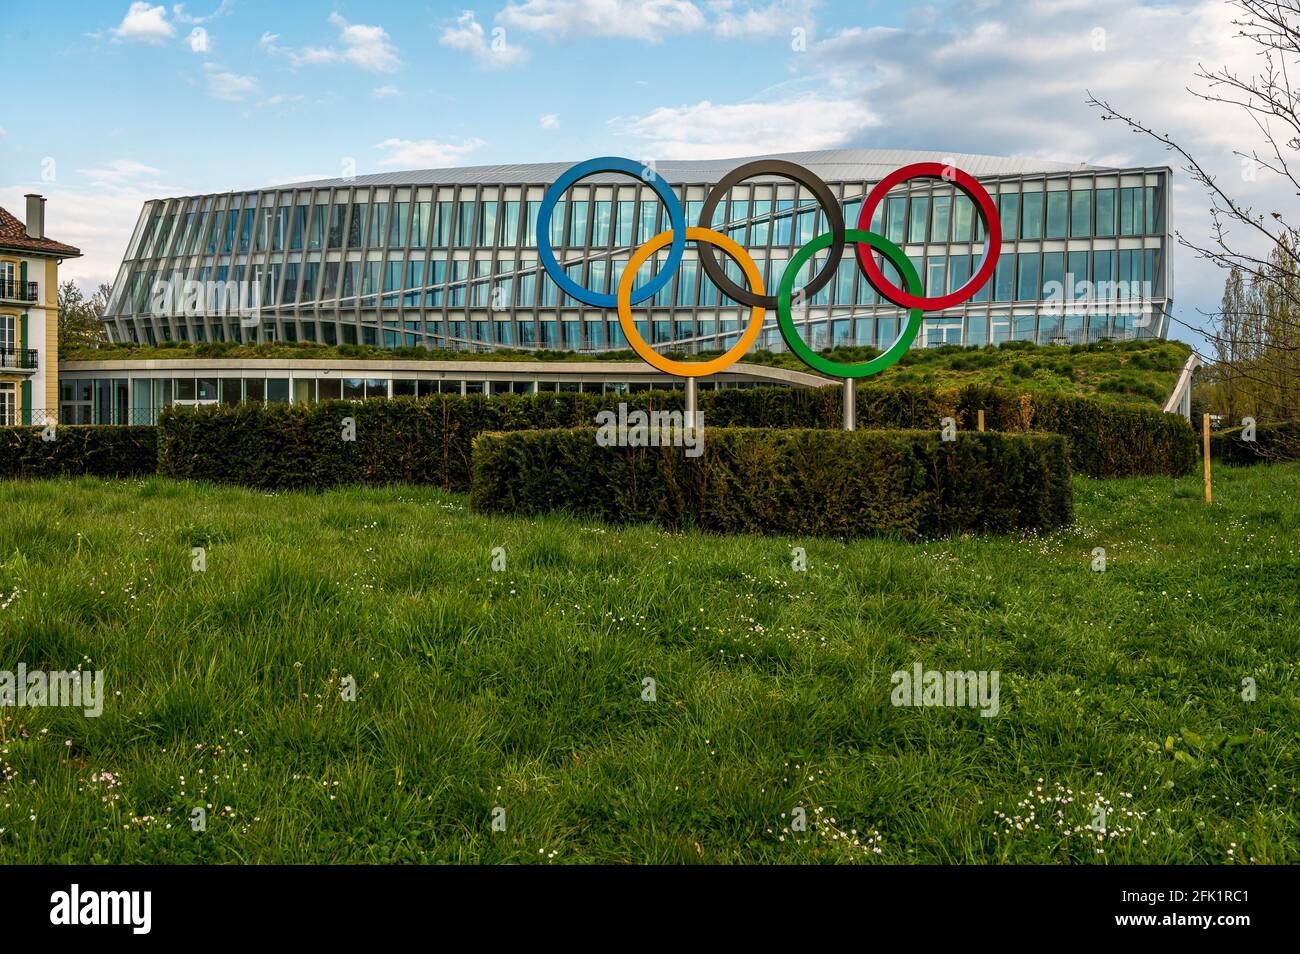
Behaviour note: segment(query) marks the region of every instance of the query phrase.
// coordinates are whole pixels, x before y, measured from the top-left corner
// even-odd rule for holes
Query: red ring
[[[902,167],[890,173],[869,192],[863,203],[857,225],[858,229],[869,231],[875,209],[892,187],[913,178],[924,177],[950,180],[974,202],[982,218],[987,235],[982,263],[975,275],[957,291],[933,298],[912,295],[892,285],[884,276],[868,246],[858,242],[857,258],[868,280],[878,293],[898,306],[933,311],[940,310],[958,305],[973,297],[992,277],[1001,248],[1000,218],[992,198],[978,181],[962,170],[936,162],[921,162]]]

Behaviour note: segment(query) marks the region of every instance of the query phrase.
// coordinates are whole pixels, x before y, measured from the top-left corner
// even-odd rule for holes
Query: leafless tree
[[[1183,171],[1207,193],[1211,226],[1207,236],[1191,236],[1180,230],[1175,233],[1180,245],[1228,272],[1221,311],[1208,314],[1209,329],[1200,329],[1211,343],[1213,354],[1201,356],[1211,362],[1214,408],[1227,416],[1246,412],[1264,422],[1300,419],[1300,224],[1291,208],[1258,209],[1233,195],[1226,184],[1174,137],[1090,94],[1088,103],[1101,111],[1103,119],[1121,122],[1136,133],[1150,137],[1181,158]],[[1193,76],[1199,88],[1188,88],[1188,93],[1212,108],[1244,111],[1258,131],[1259,141],[1250,149],[1235,151],[1243,183],[1263,174],[1282,178],[1300,195],[1300,97],[1289,77],[1300,74],[1300,0],[1226,0],[1235,10],[1232,22],[1239,40],[1253,47],[1260,66],[1248,76],[1227,67],[1211,68],[1199,64]]]

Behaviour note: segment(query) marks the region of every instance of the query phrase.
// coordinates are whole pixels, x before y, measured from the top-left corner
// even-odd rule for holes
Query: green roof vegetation
[[[981,347],[949,345],[909,351],[898,363],[875,379],[883,384],[923,384],[944,387],[978,384],[1083,394],[1121,403],[1162,404],[1172,390],[1180,369],[1191,352],[1189,345],[1178,341],[1136,340],[1120,342],[1104,341],[1089,344],[1040,346],[1018,341]],[[576,362],[640,360],[630,349],[588,355],[565,351],[524,351],[508,349],[484,352],[415,348],[387,349],[371,346],[276,342],[260,344],[167,342],[157,346],[126,344],[72,348],[60,354],[63,361],[232,358],[475,361],[553,361]],[[746,355],[744,362],[806,372],[810,371],[794,354],[761,351]],[[838,361],[862,362],[881,353],[873,347],[854,346],[823,349],[822,353]],[[715,350],[692,354],[667,352],[678,360],[704,360],[722,353]]]

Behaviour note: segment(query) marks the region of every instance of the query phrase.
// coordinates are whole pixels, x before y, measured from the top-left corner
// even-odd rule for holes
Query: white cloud
[[[353,24],[337,13],[332,13],[327,20],[339,30],[339,45],[296,49],[280,46],[278,34],[264,32],[260,38],[260,45],[270,54],[287,56],[294,66],[348,63],[371,72],[388,73],[396,71],[402,64],[396,48],[383,28],[377,25]]]
[[[208,94],[215,98],[227,101],[237,102],[256,92],[258,84],[254,77],[236,73],[211,66],[206,73]]]
[[[1217,0],[1187,0],[1181,3],[1135,4],[1127,0],[1038,0],[1020,4],[953,5],[942,18],[923,19],[898,27],[847,28],[809,47],[807,55],[792,57],[794,89],[805,83],[829,96],[862,104],[882,120],[848,139],[848,146],[880,146],[1051,159],[1100,165],[1178,165],[1180,160],[1148,138],[1135,135],[1086,105],[1088,91],[1181,142],[1237,195],[1262,212],[1295,207],[1294,193],[1263,173],[1253,184],[1240,182],[1240,160],[1232,153],[1262,142],[1259,131],[1241,109],[1212,106],[1190,95],[1184,87],[1204,87],[1193,77],[1199,62],[1211,69],[1224,65],[1247,77],[1260,68],[1252,45],[1241,40],[1231,23],[1233,8]],[[1214,310],[1225,276],[1181,248],[1174,248],[1175,314],[1192,324],[1198,323],[1197,309]],[[1205,198],[1175,171],[1174,226],[1202,245],[1211,240]]]
[[[379,149],[384,150],[387,154],[377,163],[383,167],[422,168],[438,168],[458,165],[462,158],[485,144],[483,140],[476,138],[468,139],[458,145],[430,140],[406,140],[398,138],[391,138],[375,145]]]
[[[185,13],[185,4],[175,4],[171,9],[176,22],[187,24],[200,24],[208,22],[228,12],[234,0],[222,0],[215,11],[207,16],[195,16]]]
[[[7,131],[4,127],[0,126],[0,137],[7,135]]]
[[[277,93],[258,102],[257,107],[267,107],[304,101],[305,96],[301,94],[289,94]]]
[[[195,27],[190,34],[188,40],[191,51],[197,53],[207,53],[210,49],[209,36],[205,28],[199,27]]]
[[[510,44],[506,38],[505,27],[494,28],[490,41],[482,25],[478,22],[473,11],[462,11],[454,25],[443,28],[439,43],[470,55],[482,66],[489,68],[503,68],[519,64],[527,60],[528,54],[524,48]]]
[[[559,129],[560,123],[558,114],[552,113],[541,115],[539,121],[540,127],[544,129]]]
[[[783,100],[737,104],[715,104],[707,100],[690,106],[661,107],[641,117],[615,119],[613,126],[644,141],[642,152],[653,159],[685,159],[718,158],[838,147],[867,128],[880,124],[878,119],[864,104],[851,100],[829,100],[812,93]]]
[[[717,35],[725,37],[769,37],[790,34],[793,29],[801,28],[811,34],[813,23],[813,8],[817,5],[815,0],[776,0],[760,7],[728,0],[712,0],[709,6],[714,15],[713,30]]]
[[[99,182],[120,182],[130,179],[135,179],[145,176],[156,176],[160,174],[160,170],[134,160],[122,159],[115,159],[110,162],[106,168],[77,169],[79,173]]]
[[[80,187],[60,182],[33,181],[0,187],[0,206],[22,215],[25,192],[38,192],[46,197],[46,235],[81,249],[82,258],[64,260],[59,269],[60,279],[74,278],[88,294],[100,283],[114,281],[125,250],[145,202],[163,195],[184,195],[201,193],[206,190],[193,182],[166,182],[154,179],[130,177],[119,181],[99,180]]]
[[[168,20],[166,7],[161,5],[154,6],[146,2],[133,2],[121,23],[110,31],[115,38],[122,41],[130,41],[143,42],[157,45],[163,43],[174,36],[174,28]]]
[[[395,97],[400,95],[400,91],[396,86],[390,85],[385,85],[372,89],[372,95],[377,99],[381,99]]]
[[[706,26],[706,17],[698,6],[688,0],[526,0],[516,3],[511,0],[497,16],[497,21],[506,26],[559,38],[585,35],[632,38],[656,42],[664,38],[701,29]]]

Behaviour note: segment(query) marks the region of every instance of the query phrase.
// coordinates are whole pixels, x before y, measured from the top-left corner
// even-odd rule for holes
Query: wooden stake
[[[978,409],[978,431],[982,433],[985,429],[985,417],[983,409]]]
[[[1206,412],[1203,416],[1203,446],[1205,493],[1205,503],[1208,505],[1212,503],[1210,444],[1210,414]]]

